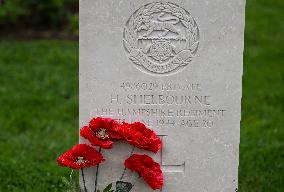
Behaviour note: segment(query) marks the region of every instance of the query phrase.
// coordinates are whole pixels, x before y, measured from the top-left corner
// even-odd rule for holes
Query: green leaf
[[[112,183],[111,183],[102,191],[105,192],[110,192],[110,191],[112,188]]]
[[[116,192],[130,192],[133,186],[131,183],[122,181],[117,181],[116,184]]]
[[[69,186],[70,184],[69,180],[65,177],[61,177],[61,179],[64,185],[65,185]]]

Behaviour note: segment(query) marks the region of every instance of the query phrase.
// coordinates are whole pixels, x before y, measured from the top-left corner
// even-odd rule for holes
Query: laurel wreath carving
[[[170,3],[163,3],[159,2],[155,3],[148,4],[143,6],[133,14],[130,18],[128,22],[128,26],[124,30],[124,38],[123,40],[125,48],[129,53],[135,54],[138,47],[138,35],[137,33],[142,24],[147,22],[147,21],[153,13],[158,13],[162,11],[171,14],[180,19],[181,23],[185,26],[188,32],[185,37],[187,41],[186,49],[190,51],[192,54],[196,53],[199,43],[199,33],[197,25],[192,16],[187,12],[181,8],[177,5]],[[135,64],[140,64],[134,56],[130,55],[130,60]],[[190,60],[185,62],[191,62],[191,57]]]

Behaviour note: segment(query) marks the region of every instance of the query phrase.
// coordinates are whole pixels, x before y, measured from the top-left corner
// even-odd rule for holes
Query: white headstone
[[[163,150],[157,154],[148,153],[162,164],[165,182],[162,192],[236,192],[238,185],[238,171],[241,103],[244,23],[244,16],[245,0],[187,0],[156,1],[150,0],[80,0],[80,126],[86,125],[92,117],[110,117],[121,121],[125,120],[129,122],[142,121],[161,136],[164,146]],[[98,189],[101,189],[111,182],[117,181],[123,171],[123,162],[130,155],[131,147],[125,143],[119,142],[114,145],[113,149],[102,151],[107,161],[99,167]],[[85,169],[85,177],[88,191],[94,192],[96,168]],[[132,192],[147,192],[153,191],[140,179],[135,185]],[[128,171],[125,178],[131,180],[133,175]],[[136,150],[137,153],[146,153],[141,150]]]

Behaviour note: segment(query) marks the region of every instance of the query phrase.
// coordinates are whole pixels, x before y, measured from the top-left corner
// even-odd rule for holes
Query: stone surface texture
[[[190,0],[153,1],[147,0],[80,0],[80,127],[88,123],[91,117],[98,116],[115,118],[120,121],[125,120],[129,122],[142,121],[158,133],[163,141],[164,149],[156,154],[135,149],[135,153],[145,153],[149,154],[162,164],[165,182],[162,192],[237,192],[241,109],[244,20],[245,0]],[[116,142],[112,150],[101,150],[107,161],[99,167],[98,188],[101,189],[111,182],[115,183],[123,172],[123,162],[130,155],[131,147],[123,142]],[[94,192],[96,168],[87,168],[85,174],[88,191]],[[133,188],[132,192],[148,192],[153,191],[140,178]],[[134,181],[137,176],[127,171],[124,181]],[[88,143],[85,139],[79,139],[83,143]]]

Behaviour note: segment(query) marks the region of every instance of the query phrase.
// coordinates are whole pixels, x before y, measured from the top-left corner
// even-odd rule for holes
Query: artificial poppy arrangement
[[[163,188],[163,174],[159,163],[155,162],[150,156],[143,154],[133,154],[135,147],[144,150],[150,151],[156,153],[162,148],[162,142],[155,132],[148,128],[142,123],[138,122],[132,123],[128,123],[124,122],[121,124],[110,118],[104,118],[98,117],[91,120],[88,125],[81,128],[80,132],[80,136],[86,139],[90,142],[90,145],[84,144],[78,144],[76,145],[68,151],[62,154],[57,160],[58,165],[71,168],[73,174],[73,170],[81,170],[84,188],[83,191],[88,192],[85,182],[84,173],[84,168],[89,167],[97,167],[95,181],[95,192],[130,192],[133,188],[135,183],[127,182],[123,180],[126,169],[128,169],[138,174],[138,178],[143,178],[146,183],[154,190]],[[111,182],[102,191],[97,188],[97,184],[99,165],[105,161],[104,157],[101,153],[101,149],[111,149],[114,143],[119,140],[123,140],[132,145],[132,150],[130,156],[124,161],[124,169],[121,177],[116,182],[116,186],[114,190]]]

